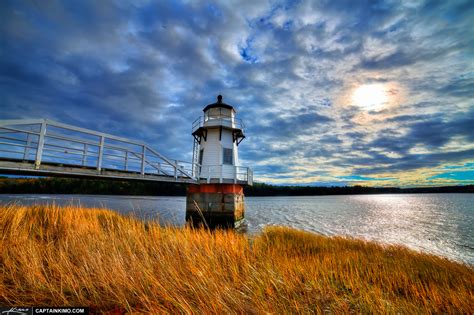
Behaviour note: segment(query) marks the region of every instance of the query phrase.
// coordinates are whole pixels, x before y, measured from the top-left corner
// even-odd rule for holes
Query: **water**
[[[344,235],[387,243],[402,244],[414,249],[432,253],[474,265],[474,194],[388,194],[383,195],[314,196],[302,197],[246,197],[246,216],[249,233],[258,233],[265,225],[284,225],[328,235]],[[182,226],[185,222],[185,197],[100,196],[82,195],[0,195],[0,203],[18,202],[22,204],[48,203],[80,205],[86,207],[106,207],[122,213],[133,213],[145,219],[158,218],[161,223]]]

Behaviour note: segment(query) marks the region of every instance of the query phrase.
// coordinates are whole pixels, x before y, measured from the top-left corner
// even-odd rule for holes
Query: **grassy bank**
[[[341,238],[330,238],[286,228],[270,228],[250,240],[247,236],[227,231],[209,232],[205,230],[162,228],[153,223],[146,224],[130,217],[124,217],[107,210],[46,206],[28,207],[10,206],[0,208],[0,305],[70,305],[93,306],[98,310],[112,310],[117,307],[132,311],[153,312],[261,313],[316,312],[392,312],[412,313],[429,312],[470,313],[474,308],[474,277],[472,268],[430,255],[417,253],[403,248]]]

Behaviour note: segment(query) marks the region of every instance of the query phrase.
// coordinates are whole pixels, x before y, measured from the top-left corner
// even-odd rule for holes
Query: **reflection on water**
[[[474,221],[474,195],[464,194],[401,194],[399,195],[373,195],[339,196],[248,198],[248,208],[247,217],[249,218],[250,230],[254,230],[266,224],[283,224],[328,235],[346,235],[389,243],[405,244],[412,248],[430,252],[474,264],[474,237],[473,233]]]
[[[412,248],[433,253],[474,265],[474,194],[394,194],[388,195],[317,196],[299,197],[246,197],[246,216],[249,233],[256,233],[266,225],[285,225],[329,235],[346,235],[389,243],[403,244]],[[88,195],[0,195],[0,203],[19,202],[23,204],[42,203],[72,204],[88,207],[104,207],[116,210],[122,213],[133,213],[144,219],[158,218],[162,224],[183,225],[185,220],[185,197],[92,196]]]

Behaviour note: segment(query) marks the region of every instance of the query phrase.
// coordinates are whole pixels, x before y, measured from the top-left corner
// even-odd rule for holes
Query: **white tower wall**
[[[236,170],[235,166],[239,166],[238,148],[233,138],[232,131],[227,129],[222,129],[221,139],[219,140],[220,128],[209,128],[207,134],[207,140],[202,139],[199,149],[199,154],[203,154],[202,159],[202,163],[200,175],[201,178],[211,178],[234,179]],[[224,148],[232,150],[232,164],[225,164],[224,157]]]

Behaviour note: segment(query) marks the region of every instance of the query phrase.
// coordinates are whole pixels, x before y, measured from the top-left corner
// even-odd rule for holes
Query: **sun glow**
[[[355,89],[352,95],[352,103],[356,106],[366,110],[380,110],[384,108],[388,103],[388,93],[387,89],[384,84],[364,84]]]

